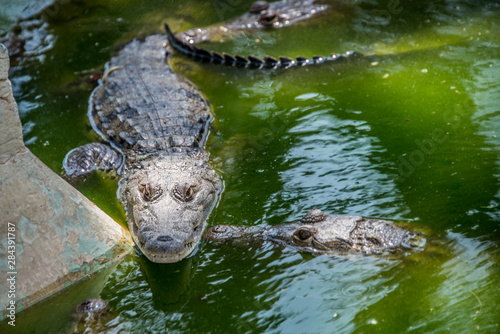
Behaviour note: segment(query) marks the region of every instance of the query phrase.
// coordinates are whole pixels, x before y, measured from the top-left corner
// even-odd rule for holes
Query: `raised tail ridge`
[[[314,56],[312,59],[299,56],[294,59],[282,56],[277,59],[270,56],[266,56],[261,59],[257,57],[250,55],[246,58],[239,55],[230,55],[226,53],[220,54],[214,51],[209,51],[184,42],[176,37],[171,30],[167,23],[164,24],[169,44],[176,50],[184,54],[192,57],[203,62],[255,69],[264,69],[287,68],[295,66],[304,66],[314,64],[318,64],[326,62],[335,62],[340,63],[364,57],[360,52],[351,51],[341,54],[333,53],[326,57],[320,56]]]
[[[169,40],[169,42],[176,39],[175,36],[171,30],[168,24],[166,23],[164,23],[165,31],[166,29],[167,36]]]

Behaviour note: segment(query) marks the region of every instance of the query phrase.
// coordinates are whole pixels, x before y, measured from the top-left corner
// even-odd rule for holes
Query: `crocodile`
[[[259,245],[265,242],[269,242],[283,246],[292,247],[300,251],[318,254],[332,254],[349,253],[372,254],[395,253],[401,250],[421,249],[425,246],[426,240],[422,234],[412,232],[389,221],[374,219],[368,219],[356,216],[329,215],[318,209],[311,209],[299,222],[282,224],[266,227],[249,227],[233,225],[218,225],[208,228],[203,234],[204,239],[211,242],[220,243],[228,243],[238,245]]]
[[[167,43],[166,36],[152,34],[143,41],[135,40],[128,44],[115,56],[108,63],[100,84],[90,96],[88,116],[93,128],[107,143],[90,143],[71,150],[63,160],[64,176],[69,180],[85,178],[95,170],[114,172],[120,177],[118,196],[126,210],[129,229],[138,250],[153,262],[162,263],[177,262],[191,254],[198,245],[208,217],[222,190],[222,180],[210,166],[208,154],[204,149],[213,116],[209,104],[194,85],[174,72],[165,61],[164,47]]]
[[[79,303],[73,311],[72,316],[74,323],[69,333],[101,333],[105,332],[109,329],[108,322],[115,317],[111,314],[108,302],[99,298],[93,298],[82,301],[80,304]]]
[[[209,41],[215,41],[219,42],[226,39],[233,39],[237,35],[253,30],[272,28],[282,28],[310,18],[325,12],[329,7],[324,4],[320,4],[315,0],[283,0],[277,2],[255,1],[251,6],[248,12],[236,18],[224,23],[219,23],[203,28],[198,28],[187,30],[176,35],[176,39],[182,44],[191,45]]]
[[[329,6],[322,4],[316,4],[314,0],[284,0],[277,2],[269,3],[265,1],[257,1],[253,3],[248,13],[226,23],[205,28],[197,28],[174,34],[168,24],[164,24],[169,43],[173,48],[183,54],[204,62],[256,69],[274,69],[319,64],[327,62],[340,63],[365,58],[361,53],[354,51],[348,51],[344,53],[332,53],[327,56],[315,56],[311,58],[299,56],[294,59],[284,56],[277,58],[270,56],[259,58],[252,55],[244,56],[220,53],[202,48],[195,45],[209,40],[220,39],[228,35],[232,35],[236,32],[247,31],[253,29],[279,28],[287,26],[301,20],[308,19],[326,10]]]

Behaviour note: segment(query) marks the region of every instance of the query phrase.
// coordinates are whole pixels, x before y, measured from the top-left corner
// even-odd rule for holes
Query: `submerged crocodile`
[[[236,35],[244,33],[250,30],[270,28],[282,28],[294,24],[299,21],[306,20],[323,12],[329,8],[326,4],[317,4],[315,0],[284,0],[270,3],[266,1],[255,1],[251,6],[248,12],[236,18],[224,23],[218,23],[208,27],[191,29],[180,33],[176,35],[176,39],[181,43],[189,45],[197,44],[208,41],[215,41],[219,42],[226,39],[234,39]]]
[[[110,311],[109,305],[105,300],[98,298],[83,300],[73,311],[72,317],[74,321],[74,325],[70,333],[103,333],[110,329],[107,325],[113,317]]]
[[[201,61],[232,66],[260,69],[266,68],[270,69],[285,68],[330,62],[339,63],[358,59],[364,57],[360,52],[348,51],[342,54],[333,53],[328,56],[315,56],[311,58],[299,56],[294,59],[283,56],[276,58],[269,56],[261,58],[250,55],[246,57],[224,53],[220,54],[216,52],[205,49],[194,45],[206,41],[233,34],[239,31],[247,31],[251,29],[276,28],[284,27],[301,20],[307,19],[326,10],[328,6],[321,4],[316,4],[314,0],[284,0],[279,2],[269,3],[265,1],[257,1],[253,3],[248,13],[222,25],[217,25],[202,29],[192,29],[175,35],[165,22],[165,28],[170,45],[176,50]]]
[[[367,219],[357,216],[348,216],[328,215],[318,209],[312,209],[298,223],[283,224],[262,228],[227,225],[217,225],[208,229],[202,234],[207,241],[222,243],[228,243],[240,245],[256,245],[268,242],[295,248],[300,251],[310,252],[320,254],[347,253],[358,253],[369,254],[392,253],[406,249],[422,249],[426,242],[425,238],[420,234],[413,233],[388,221],[373,219]]]
[[[208,103],[193,85],[173,72],[165,60],[164,47],[167,41],[164,36],[152,35],[143,42],[136,40],[124,47],[107,65],[107,71],[100,84],[90,96],[89,117],[93,127],[111,146],[100,143],[92,143],[71,150],[65,158],[63,164],[66,177],[71,179],[85,176],[95,170],[116,170],[121,177],[118,194],[120,199],[127,211],[129,229],[138,248],[150,261],[162,263],[179,261],[189,255],[199,243],[207,218],[218,198],[222,188],[221,179],[208,164],[208,156],[204,149],[212,116]]]

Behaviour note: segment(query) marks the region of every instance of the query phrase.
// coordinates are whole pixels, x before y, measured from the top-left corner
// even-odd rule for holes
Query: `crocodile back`
[[[121,149],[147,153],[176,148],[204,148],[211,116],[210,107],[197,88],[174,72],[167,64],[165,54],[166,37],[156,35],[148,37],[144,42],[136,40],[125,46],[108,64],[100,85],[92,93],[89,114],[94,129],[106,139]]]

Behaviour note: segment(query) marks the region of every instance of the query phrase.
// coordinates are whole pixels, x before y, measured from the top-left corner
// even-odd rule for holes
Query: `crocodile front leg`
[[[123,163],[123,159],[122,155],[107,145],[99,143],[91,143],[76,148],[68,152],[63,162],[64,173],[66,178],[73,179],[83,177],[96,170],[109,171],[114,169],[118,170]]]

